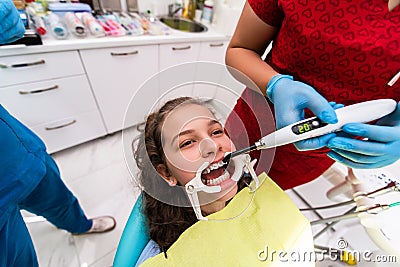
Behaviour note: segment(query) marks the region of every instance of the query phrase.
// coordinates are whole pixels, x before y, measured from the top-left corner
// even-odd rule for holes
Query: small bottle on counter
[[[92,35],[96,37],[101,37],[105,36],[105,31],[104,29],[92,15],[92,14],[88,12],[84,12],[82,13],[81,14],[81,20],[89,30]]]
[[[196,0],[188,0],[188,18],[192,20],[193,20],[195,16],[196,4]]]
[[[213,10],[214,3],[213,0],[206,0],[204,3],[202,17],[202,22],[210,24],[212,22]]]
[[[45,25],[41,17],[34,15],[35,16],[31,16],[31,20],[33,23],[34,27],[36,31],[39,35],[43,36],[47,34],[47,30]]]
[[[196,0],[185,0],[184,2],[182,14],[182,17],[190,19],[194,19],[196,7]]]
[[[44,36],[47,34],[47,30],[43,20],[36,12],[34,8],[32,6],[28,6],[26,9],[26,11],[30,19],[31,23],[31,24],[35,30],[39,35]]]
[[[173,5],[174,9],[175,7],[177,11],[178,10],[174,15],[178,17],[182,17],[183,9],[183,0],[176,0],[176,1],[175,5]],[[174,12],[176,10],[171,10]]]
[[[86,35],[86,31],[85,27],[81,21],[75,14],[76,13],[68,12],[64,15],[64,18],[69,29],[72,33],[78,37],[85,37]]]
[[[47,12],[49,13],[47,15],[43,17],[43,19],[48,27],[49,27],[50,31],[56,39],[66,39],[68,35],[68,33],[67,29],[63,24],[58,16],[51,12]]]

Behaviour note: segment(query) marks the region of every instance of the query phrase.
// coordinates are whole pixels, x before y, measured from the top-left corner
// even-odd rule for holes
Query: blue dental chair
[[[122,234],[116,253],[114,260],[113,267],[134,267],[142,252],[145,247],[150,239],[145,221],[145,217],[142,212],[142,201],[144,195],[140,194],[134,206],[128,219]]]

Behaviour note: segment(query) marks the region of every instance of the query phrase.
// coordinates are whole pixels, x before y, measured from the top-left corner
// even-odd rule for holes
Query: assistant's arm
[[[241,72],[251,79],[257,86],[261,93],[265,94],[265,88],[267,88],[268,82],[273,76],[279,74],[269,65],[263,61],[261,57],[277,32],[277,28],[265,23],[256,15],[247,0],[233,36],[226,52],[226,64],[231,67]],[[246,85],[255,90],[254,86],[245,82]],[[236,74],[235,78],[241,79]]]
[[[304,119],[304,111],[307,107],[318,117],[323,121],[330,123],[336,123],[337,119],[335,111],[325,98],[320,95],[314,88],[300,81],[294,81],[292,76],[283,73],[279,73],[275,70],[270,65],[263,61],[261,57],[268,46],[278,32],[278,28],[270,25],[261,20],[254,12],[250,4],[246,2],[239,20],[234,34],[226,52],[226,64],[235,69],[230,71],[234,77],[253,90],[258,90],[269,98],[274,105],[276,124],[277,129]],[[323,147],[335,134],[328,134],[323,136],[302,141],[295,143],[298,150],[309,150]],[[243,73],[248,79],[238,73]],[[253,82],[256,86],[252,85]]]

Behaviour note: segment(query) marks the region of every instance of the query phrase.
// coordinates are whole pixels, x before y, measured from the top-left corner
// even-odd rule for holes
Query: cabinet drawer
[[[199,61],[209,61],[218,63],[223,64],[225,64],[225,55],[227,47],[229,42],[227,41],[211,41],[209,42],[203,42],[201,43],[200,48]]]
[[[82,59],[84,65],[97,102],[100,108],[108,132],[111,133],[122,129],[124,125],[129,126],[143,121],[147,112],[148,99],[156,99],[158,91],[156,87],[141,93],[146,93],[140,99],[136,96],[133,104],[135,107],[135,112],[134,116],[130,116],[124,121],[126,111],[133,97],[137,94],[141,84],[158,72],[158,45],[149,45],[147,46],[135,46],[115,48],[95,49],[84,50],[80,51]]]
[[[38,81],[80,74],[85,74],[77,51],[69,51],[67,52],[47,53],[18,56],[0,57],[0,87],[36,81]]]
[[[4,106],[15,116],[25,124],[30,127],[67,117],[71,115],[87,112],[96,109],[97,107],[86,76],[82,75],[67,78],[50,80],[42,82],[32,83],[0,88],[0,98]]]
[[[199,53],[200,43],[196,42],[197,43],[186,43],[168,44],[164,44],[160,45],[160,71],[172,66],[184,63],[190,62],[197,61]]]
[[[45,123],[31,128],[45,143],[47,147],[47,152],[52,153],[90,140],[106,135],[107,134],[98,110],[93,110],[93,111],[72,116],[59,120]]]

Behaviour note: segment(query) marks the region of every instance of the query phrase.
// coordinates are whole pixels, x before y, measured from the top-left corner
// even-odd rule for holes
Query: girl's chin
[[[220,184],[221,188],[221,192],[219,193],[221,196],[220,200],[228,201],[229,200],[233,198],[236,194],[238,189],[237,184],[236,182],[230,179],[227,180]]]
[[[237,182],[231,179],[228,179],[217,185],[221,187],[221,191],[213,193],[208,193],[201,191],[199,193],[199,198],[203,201],[200,201],[204,204],[208,204],[215,201],[227,201],[233,198],[237,192],[238,190]]]

